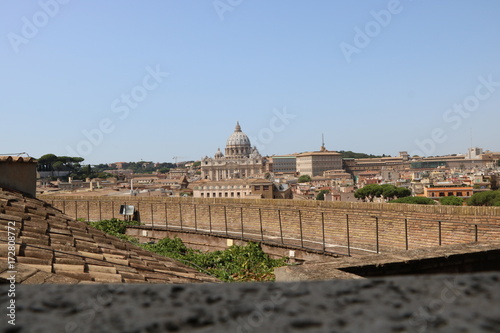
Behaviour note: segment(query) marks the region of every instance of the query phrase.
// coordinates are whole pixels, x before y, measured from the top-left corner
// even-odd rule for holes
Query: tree
[[[404,198],[400,198],[393,200],[389,201],[389,203],[399,203],[414,204],[418,204],[433,205],[437,203],[432,199],[424,197],[402,197]]]
[[[394,185],[388,184],[382,184],[384,185],[380,185],[381,190],[382,190],[381,194],[383,198],[387,200],[392,199],[397,196],[397,189]]]
[[[170,169],[166,167],[161,167],[163,168],[158,169],[158,172],[164,174],[168,173],[170,170]]]
[[[467,205],[472,206],[500,206],[500,190],[496,190],[494,191],[485,191],[476,193],[471,197],[467,200]]]
[[[57,156],[53,154],[45,154],[38,159],[38,170],[41,171],[53,171],[53,169],[52,164],[57,161]]]
[[[319,190],[321,191],[317,194],[316,199],[316,200],[320,200],[324,201],[325,199],[325,195],[326,193],[330,193],[330,191],[328,190]]]
[[[396,190],[396,197],[399,198],[408,197],[412,194],[410,189],[403,187],[397,187]]]
[[[444,197],[440,198],[440,203],[443,205],[463,206],[464,199],[459,197],[453,196],[446,196],[448,197]]]
[[[309,182],[311,181],[311,177],[308,175],[303,175],[299,177],[298,180],[299,183],[304,183]]]
[[[365,201],[367,200],[372,203],[375,197],[380,197],[382,194],[383,189],[380,185],[376,184],[369,184],[371,185],[367,185],[362,188],[357,190],[354,194],[355,198]]]

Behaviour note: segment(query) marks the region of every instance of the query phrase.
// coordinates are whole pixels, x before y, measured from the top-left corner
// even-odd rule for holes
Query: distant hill
[[[342,151],[337,151],[342,154],[342,158],[357,158],[355,159],[364,158],[373,158],[388,157],[391,155],[386,155],[384,154],[380,156],[381,155],[375,155],[362,153],[358,153],[350,151],[346,151],[340,150]]]

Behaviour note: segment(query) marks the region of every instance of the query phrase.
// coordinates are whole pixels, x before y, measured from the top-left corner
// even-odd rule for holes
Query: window
[[[234,197],[234,192],[231,192],[231,197]]]
[[[259,189],[260,191],[260,186],[258,185],[257,185],[253,188],[258,191]]]
[[[440,197],[444,197],[445,195],[445,193],[444,192],[440,192],[439,195]]]
[[[204,193],[202,191],[201,195],[202,199],[204,197]]]
[[[222,197],[222,192],[219,192],[219,197]]]
[[[458,192],[457,191],[456,196],[463,196],[462,192]]]
[[[237,192],[237,197],[240,197],[240,192]]]
[[[211,197],[210,196],[210,193],[207,193],[207,198]]]
[[[263,190],[269,190],[269,185],[263,185]]]
[[[228,197],[228,192],[225,192],[225,197]]]

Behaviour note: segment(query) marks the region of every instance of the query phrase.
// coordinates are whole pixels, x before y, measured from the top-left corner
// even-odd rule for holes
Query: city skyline
[[[0,102],[4,117],[3,137],[16,139],[1,142],[0,153],[26,152],[35,157],[48,153],[83,157],[88,164],[122,161],[173,161],[173,156],[186,156],[181,160],[198,160],[222,148],[237,121],[263,156],[318,150],[324,132],[326,149],[336,151],[345,150],[378,155],[397,155],[400,150],[427,155],[465,154],[471,145],[499,152],[500,95],[499,44],[491,42],[500,38],[499,3],[486,0],[474,3],[446,1],[441,2],[381,1],[366,3],[336,2],[274,2],[180,1],[118,4],[93,1],[81,3],[58,0],[43,0],[29,3],[5,2],[0,17],[0,32],[4,37],[0,47],[4,60],[0,67],[4,77],[0,85],[5,97]]]

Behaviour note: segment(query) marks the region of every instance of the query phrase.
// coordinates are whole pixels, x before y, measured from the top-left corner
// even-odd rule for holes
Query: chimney
[[[34,158],[17,156],[18,157],[8,156],[0,156],[0,188],[3,188],[20,192],[35,198],[36,195],[36,172],[37,162]]]

